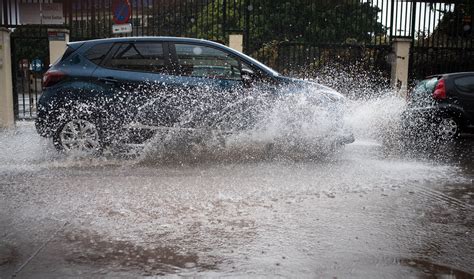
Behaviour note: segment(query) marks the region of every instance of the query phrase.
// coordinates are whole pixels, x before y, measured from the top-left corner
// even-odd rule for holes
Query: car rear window
[[[101,63],[101,62],[105,57],[109,51],[112,45],[112,43],[105,43],[103,44],[99,44],[94,46],[87,51],[86,50],[85,56],[86,58],[97,65]]]
[[[474,76],[468,76],[464,77],[456,78],[454,81],[456,88],[461,91],[467,92],[474,93]]]
[[[410,98],[411,96],[411,102],[414,104],[422,104],[431,103],[433,99],[432,98],[432,94],[438,81],[438,77],[433,77],[435,78],[431,78],[423,80],[417,84],[411,93]]]
[[[68,46],[66,50],[60,60],[61,62],[65,60],[73,53],[74,53],[75,49],[70,46]]]

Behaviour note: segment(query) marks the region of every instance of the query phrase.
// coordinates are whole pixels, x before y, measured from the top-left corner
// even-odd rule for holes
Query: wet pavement
[[[0,278],[16,277],[21,278],[106,277],[124,278],[161,275],[170,277],[187,276],[217,277],[224,276],[248,277],[347,278],[474,278],[474,139],[468,138],[454,143],[429,145],[411,149],[392,141],[385,142],[372,135],[366,139],[360,138],[333,157],[318,159],[296,158],[292,156],[267,156],[258,145],[235,145],[215,156],[201,155],[191,159],[184,157],[165,161],[152,155],[127,160],[114,158],[69,158],[56,152],[48,141],[37,136],[31,123],[19,123],[15,130],[0,132],[0,272]]]

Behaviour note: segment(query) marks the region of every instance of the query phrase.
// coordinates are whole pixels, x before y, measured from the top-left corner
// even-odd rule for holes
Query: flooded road
[[[0,278],[8,278],[14,275],[19,278],[110,277],[123,278],[160,275],[169,276],[212,276],[329,278],[474,278],[474,139],[465,139],[459,142],[417,150],[408,150],[393,143],[385,143],[374,135],[366,139],[359,138],[334,157],[317,160],[264,156],[260,147],[238,146],[213,158],[202,158],[185,163],[178,161],[163,163],[152,156],[132,160],[68,158],[56,152],[48,140],[38,137],[31,122],[18,123],[17,130],[0,132]]]

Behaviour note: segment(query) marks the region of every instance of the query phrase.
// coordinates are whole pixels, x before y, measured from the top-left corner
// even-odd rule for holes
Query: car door
[[[167,92],[167,86],[170,77],[168,73],[170,63],[167,43],[159,41],[150,41],[131,41],[116,43],[106,57],[92,75],[99,82],[106,86],[108,94],[107,106],[109,114],[107,118],[109,122],[118,126],[135,121],[136,117],[140,110],[155,99]]]
[[[474,75],[468,75],[460,77],[454,79],[454,83],[456,90],[458,93],[459,102],[463,108],[467,115],[468,120],[470,121],[471,125],[474,124]]]
[[[203,43],[174,42],[170,44],[170,50],[173,67],[174,80],[181,93],[180,101],[183,108],[179,122],[181,126],[199,128],[207,128],[225,130],[240,130],[248,127],[256,111],[256,96],[251,94],[242,77],[242,69],[246,68],[251,71],[249,66],[235,55],[222,49]]]

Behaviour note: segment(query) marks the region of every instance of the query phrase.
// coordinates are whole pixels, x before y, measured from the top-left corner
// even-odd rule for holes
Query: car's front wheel
[[[101,142],[98,127],[93,123],[84,119],[71,119],[63,124],[57,131],[54,136],[53,139],[54,146],[59,150],[68,153],[72,153],[77,152],[83,154],[97,154],[101,149]]]

